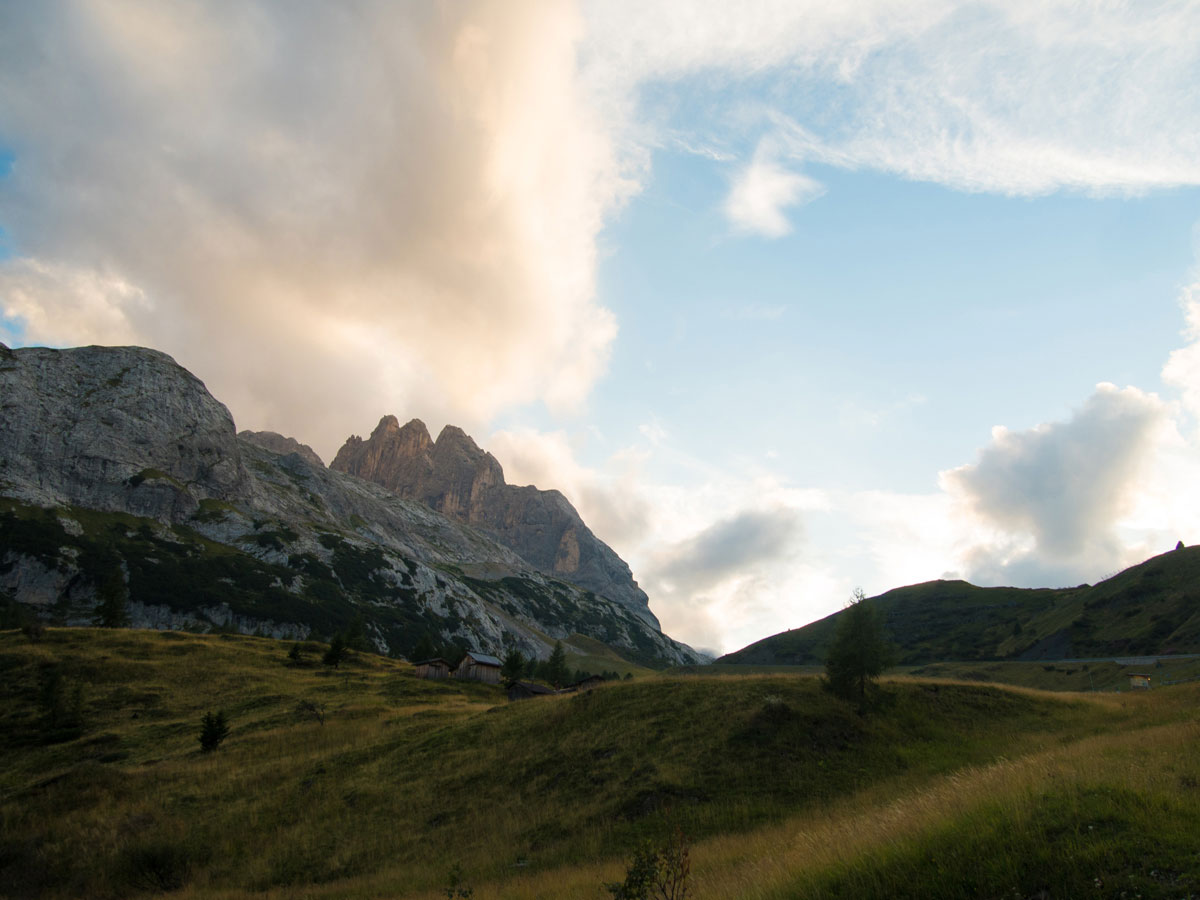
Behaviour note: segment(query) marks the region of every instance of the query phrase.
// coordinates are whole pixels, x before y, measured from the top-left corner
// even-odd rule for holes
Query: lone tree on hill
[[[228,719],[223,711],[218,711],[215,715],[210,711],[204,715],[199,740],[203,752],[213,752],[229,734]]]
[[[346,641],[342,633],[338,632],[332,638],[328,648],[323,655],[322,662],[326,665],[338,668],[341,662],[345,660],[350,651]]]
[[[826,673],[829,688],[838,696],[865,701],[868,689],[879,675],[892,663],[893,650],[885,635],[881,615],[875,605],[865,597],[861,589],[856,589],[852,599],[839,618],[837,630],[826,659]]]

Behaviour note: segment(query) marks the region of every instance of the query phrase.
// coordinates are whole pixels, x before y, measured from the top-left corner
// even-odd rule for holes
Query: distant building
[[[467,653],[453,673],[454,678],[464,680],[473,680],[495,684],[499,684],[502,664],[497,657],[472,651]]]
[[[603,684],[605,680],[602,675],[590,675],[567,688],[568,691],[574,691],[589,690]]]
[[[553,695],[559,692],[551,688],[540,684],[529,682],[516,682],[508,689],[507,694],[509,701],[512,701],[540,696]]]
[[[1151,686],[1151,675],[1147,674],[1138,674],[1130,673],[1129,676],[1131,689],[1142,690],[1148,690]]]
[[[416,677],[430,679],[445,679],[451,676],[452,668],[450,663],[442,658],[431,658],[414,663],[414,673]]]

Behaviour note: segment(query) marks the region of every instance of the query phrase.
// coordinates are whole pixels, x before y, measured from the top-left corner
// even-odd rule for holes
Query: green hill
[[[1130,568],[1098,584],[1059,589],[980,588],[962,581],[935,581],[891,590],[877,597],[901,665],[918,665],[949,660],[1046,660],[1200,653],[1200,546],[1167,552]],[[771,636],[719,659],[718,663],[760,665],[813,665],[822,664],[840,612],[803,627]]]
[[[795,885],[812,881],[841,896],[896,896],[888,866],[919,864],[899,852],[916,832],[897,819],[898,832],[854,851],[878,875],[881,894],[845,889],[836,859],[793,860],[786,870],[748,865],[766,844],[781,860],[796,852],[795,828],[825,828],[858,810],[864,821],[892,821],[882,811],[935,792],[948,778],[965,787],[1017,759],[1042,760],[1105,734],[1128,737],[1193,716],[1197,692],[1185,686],[1137,698],[1057,696],[971,684],[898,682],[888,685],[884,704],[865,717],[806,677],[642,677],[585,693],[507,704],[495,685],[417,680],[406,663],[361,653],[337,670],[317,664],[322,645],[304,645],[301,661],[288,660],[289,644],[256,637],[53,628],[35,642],[16,632],[0,632],[0,893],[7,897],[134,897],[176,890],[179,897],[443,897],[454,865],[478,897],[601,897],[642,840],[660,841],[678,826],[692,839],[696,897],[797,896]],[[198,741],[202,715],[220,709],[228,715],[232,733],[216,751],[203,754]],[[1157,847],[1178,828],[1200,828],[1196,815],[1154,808],[1173,823],[1152,836]],[[1161,736],[1138,745],[1143,762],[1175,741]],[[933,836],[963,810],[956,806],[927,823]],[[1173,771],[1194,781],[1200,772],[1182,753]],[[1115,754],[1113,771],[1127,778],[1124,756]],[[1040,870],[1014,882],[1036,888]],[[1132,817],[1123,806],[1104,815]]]

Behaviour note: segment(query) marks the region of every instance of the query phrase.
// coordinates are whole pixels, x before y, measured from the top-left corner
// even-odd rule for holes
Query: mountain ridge
[[[1179,547],[1126,569],[1096,584],[1064,588],[979,587],[960,580],[937,580],[893,589],[870,599],[879,605],[897,652],[897,663],[918,665],[949,660],[1052,660],[1076,657],[1127,657],[1200,652],[1200,547]],[[824,662],[825,652],[837,626],[840,611],[813,623],[764,638],[716,660],[721,663],[767,665],[817,665]]]
[[[0,348],[0,603],[62,624],[91,624],[102,590],[119,591],[136,626],[202,629],[226,628],[291,638],[326,637],[363,619],[369,642],[382,653],[405,654],[423,638],[501,654],[511,647],[544,658],[556,640],[577,633],[603,641],[636,662],[659,664],[703,660],[620,604],[564,580],[546,576],[489,534],[366,481],[314,463],[283,437],[282,454],[263,447],[261,437],[238,435],[228,409],[209,394],[203,383],[165,354],[143,348]]]

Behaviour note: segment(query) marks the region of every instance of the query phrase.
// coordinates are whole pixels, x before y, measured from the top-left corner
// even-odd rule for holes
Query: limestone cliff
[[[557,491],[507,485],[499,462],[456,426],[446,426],[434,442],[424,423],[415,418],[401,427],[393,415],[384,416],[367,440],[352,435],[335,456],[330,468],[378,483],[404,498],[418,500],[450,518],[486,530],[542,572],[559,577],[622,604],[657,629],[658,622],[649,609],[647,595],[638,587],[627,564],[591,532],[567,498]]]

